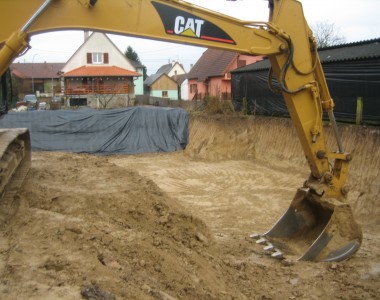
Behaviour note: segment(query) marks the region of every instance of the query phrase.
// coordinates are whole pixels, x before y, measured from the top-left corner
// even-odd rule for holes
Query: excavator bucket
[[[23,182],[30,168],[31,162],[31,149],[29,131],[26,129],[0,129],[0,197],[4,199],[5,197],[12,198],[17,193]]]
[[[297,192],[289,208],[271,229],[266,233],[262,235],[254,235],[250,236],[257,239],[257,243],[265,245],[264,249],[274,257],[279,258],[286,256],[296,257],[297,260],[314,261],[343,261],[353,256],[360,247],[362,239],[362,234],[360,226],[355,221],[350,206],[335,199],[320,197],[312,193],[307,188],[300,188]]]

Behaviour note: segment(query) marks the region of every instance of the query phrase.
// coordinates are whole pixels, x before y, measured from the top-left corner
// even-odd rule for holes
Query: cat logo
[[[236,44],[234,40],[221,28],[209,21],[201,19],[198,17],[190,13],[158,2],[153,1],[151,2],[157,11],[163,23],[165,29],[165,33],[171,35],[175,35],[188,38],[192,38],[206,40],[213,42],[221,43]]]
[[[183,35],[191,37],[195,37],[200,38],[201,36],[201,28],[205,21],[204,20],[189,18],[186,21],[185,17],[181,16],[177,16],[175,20],[174,29],[174,33],[178,35]]]

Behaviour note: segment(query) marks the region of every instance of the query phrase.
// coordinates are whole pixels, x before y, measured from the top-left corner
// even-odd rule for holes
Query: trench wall
[[[228,159],[253,159],[263,161],[274,166],[280,161],[288,163],[291,168],[308,174],[309,170],[291,119],[256,116],[230,116],[216,115],[212,116],[198,115],[190,115],[189,142],[185,152],[196,159],[203,159],[213,161]],[[352,153],[353,159],[350,165],[348,184],[351,190],[347,200],[353,208],[355,213],[363,222],[376,218],[380,211],[380,128],[376,127],[339,124],[339,128],[345,150]],[[329,149],[333,150],[337,149],[334,135],[331,127],[326,122],[325,129],[327,142]]]

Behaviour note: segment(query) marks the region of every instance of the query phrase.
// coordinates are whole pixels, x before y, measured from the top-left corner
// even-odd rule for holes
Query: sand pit
[[[352,259],[339,263],[317,263],[274,260],[264,255],[262,249],[249,238],[249,234],[267,230],[285,210],[299,187],[308,175],[308,170],[291,123],[287,120],[265,118],[192,116],[190,122],[190,142],[185,152],[99,157],[90,155],[78,154],[33,152],[32,168],[22,189],[12,203],[1,203],[0,216],[0,299],[281,299],[377,299],[380,286],[379,184],[380,156],[380,129],[349,126],[342,127],[344,143],[354,154],[349,181],[352,188],[348,201],[353,206],[355,217],[363,226],[363,245]]]

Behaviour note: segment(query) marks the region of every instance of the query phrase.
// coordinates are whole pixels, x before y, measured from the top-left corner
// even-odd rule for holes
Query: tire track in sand
[[[295,193],[296,189],[304,179],[303,174],[288,176],[286,167],[278,168],[271,167],[260,161],[228,160],[215,162],[194,160],[181,151],[180,153],[156,154],[112,158],[111,162],[119,166],[136,170],[139,174],[152,180],[164,191],[172,197],[178,199],[179,203],[193,214],[203,219],[214,232],[218,234],[250,228],[257,230],[265,230],[274,223],[287,207]]]

